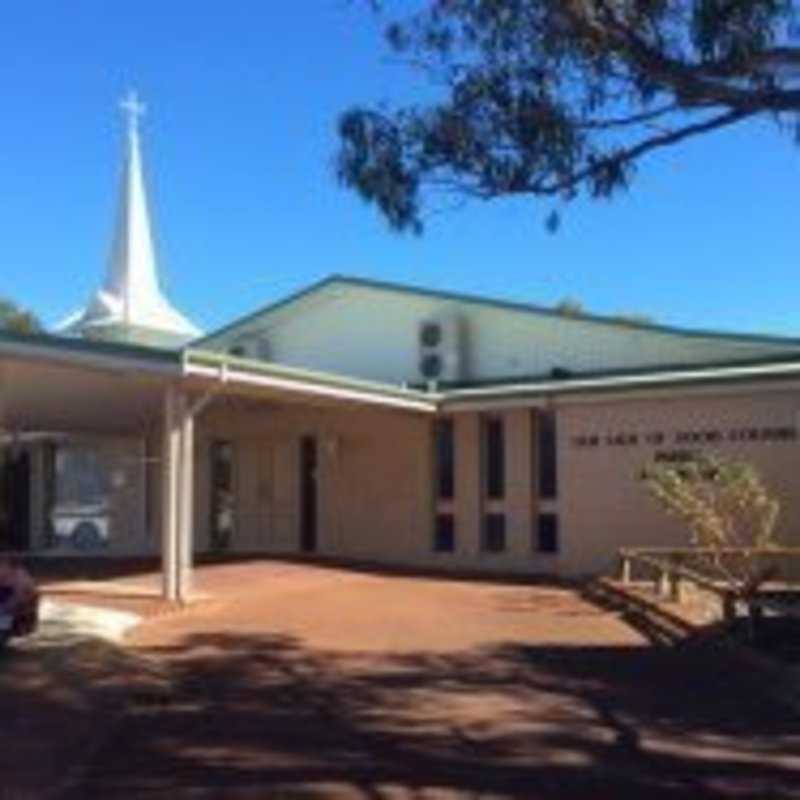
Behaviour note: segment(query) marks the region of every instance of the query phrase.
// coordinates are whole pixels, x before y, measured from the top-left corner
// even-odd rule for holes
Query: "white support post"
[[[175,387],[171,386],[167,390],[164,401],[162,456],[162,595],[167,601],[175,601],[178,597],[177,576],[178,554],[178,478],[179,456],[179,415],[177,405],[177,395]]]
[[[180,603],[189,600],[192,586],[194,502],[194,411],[186,396],[182,396],[180,404],[181,411],[180,432],[180,475],[179,498],[178,569],[177,596]]]

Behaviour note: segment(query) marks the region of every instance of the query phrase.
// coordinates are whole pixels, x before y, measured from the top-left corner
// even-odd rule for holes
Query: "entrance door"
[[[301,439],[300,446],[300,545],[303,552],[314,552],[317,547],[317,443],[316,437],[306,436]]]
[[[17,551],[28,550],[30,546],[31,486],[31,462],[29,453],[25,451],[15,455],[9,455],[4,466],[2,478],[5,517],[0,544],[0,549],[6,548]]]

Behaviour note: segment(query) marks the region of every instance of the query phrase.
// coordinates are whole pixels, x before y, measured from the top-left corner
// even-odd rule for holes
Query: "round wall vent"
[[[422,325],[420,332],[420,341],[423,346],[431,348],[436,347],[442,342],[442,330],[440,324],[435,322],[430,322]]]
[[[443,363],[440,356],[436,354],[428,354],[421,359],[419,367],[421,373],[425,378],[432,379],[440,377],[442,373]]]

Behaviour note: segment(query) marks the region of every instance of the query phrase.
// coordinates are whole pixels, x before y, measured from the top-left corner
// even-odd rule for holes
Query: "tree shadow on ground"
[[[100,752],[73,797],[194,797],[213,786],[215,797],[427,797],[436,790],[450,797],[592,798],[754,798],[800,798],[800,724],[790,711],[767,700],[751,676],[731,671],[715,651],[703,648],[499,646],[456,653],[356,654],[313,652],[291,637],[218,633],[191,635],[175,646],[151,651],[170,666],[171,688],[167,693],[145,693],[134,698],[129,714]]]
[[[156,663],[145,662],[135,654],[102,640],[79,635],[66,628],[48,624],[47,630],[29,639],[15,640],[0,652],[0,799],[19,800],[49,797],[62,780],[86,760],[108,730],[115,714],[124,709],[133,686],[138,693],[151,692],[164,684]]]

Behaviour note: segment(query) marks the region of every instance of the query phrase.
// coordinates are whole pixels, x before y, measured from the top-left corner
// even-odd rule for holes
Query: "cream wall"
[[[455,497],[448,507],[456,518],[456,552],[433,553],[434,487],[432,416],[354,406],[268,405],[262,401],[217,397],[196,422],[194,509],[195,550],[209,550],[210,445],[216,438],[233,442],[237,529],[232,549],[239,553],[299,554],[299,453],[301,436],[312,435],[318,439],[318,554],[412,566],[508,573],[572,575],[613,570],[619,546],[686,544],[685,529],[658,509],[636,480],[643,465],[659,451],[703,449],[752,460],[783,504],[780,531],[786,544],[800,546],[800,506],[795,475],[800,458],[800,441],[732,441],[731,432],[796,427],[800,398],[790,392],[746,393],[741,394],[593,402],[560,401],[556,404],[558,443],[558,500],[538,500],[536,437],[537,411],[527,406],[500,410],[505,426],[505,496],[500,502],[485,499],[481,415],[473,411],[453,414],[455,437]],[[104,446],[113,459],[147,466],[131,468],[149,481],[134,479],[115,497],[113,516],[117,531],[107,552],[110,556],[160,552],[161,430],[154,429],[144,440],[107,441]],[[537,517],[542,510],[559,514],[561,551],[553,556],[535,552]],[[506,550],[502,553],[485,553],[481,546],[484,516],[490,510],[506,514]],[[679,435],[714,431],[722,439],[709,448],[677,441]],[[36,518],[34,536],[40,541],[42,521]],[[41,474],[39,459],[34,459],[34,473]],[[664,436],[662,444],[654,444],[653,435]]]
[[[430,417],[391,411],[375,411],[355,407],[342,410],[315,407],[222,405],[209,409],[197,423],[195,505],[196,548],[203,551],[209,548],[210,446],[215,439],[229,440],[234,444],[237,530],[233,547],[237,552],[299,553],[299,452],[301,436],[312,435],[318,438],[318,554],[411,563],[430,551],[432,510],[432,483],[430,449]]]
[[[484,303],[448,299],[422,293],[404,292],[343,282],[330,285],[279,310],[259,316],[204,342],[204,347],[225,351],[251,336],[264,341],[254,355],[279,364],[331,372],[395,384],[419,381],[419,328],[422,320],[455,314],[463,322],[463,380],[479,380],[546,374],[555,367],[577,371],[602,371],[755,358],[797,350],[797,343],[683,334],[658,329],[526,311]]]
[[[532,447],[535,417],[529,408],[504,411],[506,492],[503,500],[488,502],[484,497],[480,414],[470,413],[455,414],[455,498],[449,505],[456,518],[456,550],[452,553],[433,552],[434,492],[432,417],[392,411],[280,406],[258,408],[221,404],[205,413],[197,426],[195,504],[196,550],[209,549],[210,445],[217,438],[234,444],[237,530],[232,551],[246,553],[299,554],[299,452],[301,436],[314,435],[318,440],[318,554],[417,567],[494,572],[545,573],[558,569],[558,558],[533,552],[532,539],[537,506]],[[506,550],[502,553],[485,553],[481,546],[484,515],[490,509],[507,515]]]
[[[561,567],[567,573],[603,572],[614,568],[616,550],[623,545],[688,545],[687,534],[679,521],[665,515],[636,480],[644,464],[660,451],[692,450],[745,459],[757,467],[767,485],[783,504],[778,529],[785,545],[800,546],[800,494],[798,488],[800,441],[732,441],[731,433],[756,429],[793,428],[797,425],[800,397],[790,393],[742,393],[737,395],[559,405],[558,416],[560,506],[562,525]],[[680,441],[679,436],[703,431],[724,437],[719,441],[705,445]],[[637,444],[606,444],[606,437],[637,436]],[[588,436],[599,436],[599,444],[591,447],[579,439]],[[663,433],[665,442],[657,446],[652,437]]]

